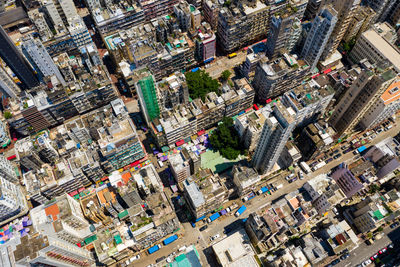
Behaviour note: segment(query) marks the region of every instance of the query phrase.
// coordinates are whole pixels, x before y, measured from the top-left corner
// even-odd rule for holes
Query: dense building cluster
[[[395,0],[217,0],[0,0],[0,267],[25,266],[151,266],[333,266],[340,263],[344,266],[395,266],[399,260],[400,174],[400,2]]]

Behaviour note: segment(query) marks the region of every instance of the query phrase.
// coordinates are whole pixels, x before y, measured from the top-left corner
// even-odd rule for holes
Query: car
[[[357,155],[358,153],[357,149],[356,151],[355,149],[353,152],[353,155]]]
[[[347,258],[346,254],[341,256],[340,257],[341,260],[345,260]]]
[[[331,264],[334,265],[338,264],[340,261],[340,259],[337,259],[333,261],[332,260]]]
[[[161,257],[157,259],[156,258],[156,263],[158,263],[162,261],[167,257],[163,256]]]
[[[130,263],[129,260],[126,260],[125,262],[126,266],[129,266]]]
[[[231,227],[226,227],[224,231],[222,232],[225,234],[231,233],[230,232],[234,229],[229,228]]]
[[[217,239],[221,236],[218,234],[215,235],[210,238],[211,242],[212,241]]]
[[[392,249],[394,246],[392,243],[388,245],[388,248]]]
[[[337,159],[343,155],[340,153],[338,154],[337,154],[332,158]]]
[[[328,164],[329,162],[333,161],[333,158],[330,158],[326,160],[325,163]]]
[[[352,151],[352,148],[348,148],[342,152],[344,153],[345,154],[346,154]]]
[[[364,266],[366,266],[372,263],[373,262],[369,259],[365,261],[361,264]]]
[[[140,259],[140,255],[136,255],[132,257],[128,260],[131,262],[135,261],[136,260]]]
[[[383,254],[384,253],[387,251],[387,248],[384,248],[381,250]]]
[[[370,257],[371,261],[372,260],[378,259],[377,258],[379,254],[377,253]]]
[[[202,226],[199,230],[202,231],[206,230],[208,227],[208,225],[206,225]]]

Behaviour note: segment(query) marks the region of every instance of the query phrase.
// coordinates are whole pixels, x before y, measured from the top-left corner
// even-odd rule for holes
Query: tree
[[[224,70],[226,71],[223,71],[221,75],[221,79],[224,81],[227,81],[231,75],[231,72],[228,70]]]
[[[369,193],[372,194],[376,193],[377,192],[381,189],[380,188],[377,184],[371,184],[369,187]]]
[[[242,148],[237,134],[233,124],[233,119],[229,117],[224,117],[222,121],[218,126],[216,130],[214,130],[210,137],[210,142],[213,148],[219,151],[223,157],[232,160],[236,159],[240,154],[244,154],[246,150]]]
[[[4,114],[5,119],[9,119],[12,118],[12,113],[8,111],[5,111]]]
[[[189,94],[192,99],[200,98],[204,101],[205,100],[205,96],[210,92],[214,92],[218,94],[219,92],[219,87],[220,85],[217,80],[211,78],[208,73],[207,73],[203,70],[199,70],[195,72],[186,72],[185,74],[186,80],[186,82],[188,86]]]

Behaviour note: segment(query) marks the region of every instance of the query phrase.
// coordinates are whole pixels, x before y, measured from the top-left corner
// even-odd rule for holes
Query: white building
[[[312,70],[316,66],[323,52],[337,21],[337,12],[331,7],[327,7],[322,9],[312,22],[312,26],[307,36],[301,55],[310,65]]]
[[[25,55],[32,65],[35,67],[36,71],[40,72],[42,76],[46,77],[55,75],[61,84],[65,87],[66,83],[61,73],[51,57],[48,53],[46,49],[43,45],[40,40],[31,38],[27,38],[23,40],[22,46],[22,50]]]
[[[18,181],[15,170],[15,168],[11,162],[6,158],[2,155],[0,155],[0,176],[9,181],[14,183]]]
[[[18,186],[4,178],[4,176],[0,174],[0,223],[17,215],[23,210],[25,209],[26,205],[24,200],[24,196]]]
[[[214,252],[217,260],[223,267],[244,267],[242,266],[251,267],[256,267],[260,265],[257,262],[254,257],[255,253],[251,246],[250,240],[246,233],[244,229],[242,229],[225,238],[212,246]]]
[[[92,39],[90,33],[87,28],[83,20],[78,15],[74,17],[68,19],[69,23],[70,26],[68,28],[69,32],[75,43],[77,47],[80,47],[86,45],[92,44]]]
[[[30,19],[34,24],[39,34],[42,41],[46,41],[52,38],[53,35],[46,21],[43,13],[39,11],[38,7],[37,9],[33,9],[28,11],[28,15]]]
[[[256,170],[263,174],[271,170],[277,161],[293,130],[296,124],[295,117],[295,113],[291,107],[287,109],[279,102],[277,102],[273,110],[273,115],[266,119],[258,144],[253,157],[252,163]]]

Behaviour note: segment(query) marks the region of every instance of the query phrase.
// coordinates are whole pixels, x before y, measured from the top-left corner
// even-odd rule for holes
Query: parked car
[[[343,155],[340,153],[338,154],[337,154],[332,158],[337,159]]]
[[[332,161],[333,159],[334,158],[330,158],[325,161],[326,164]]]
[[[220,234],[217,234],[213,236],[209,239],[212,241],[218,239],[220,236]]]
[[[392,229],[397,228],[395,227],[399,226],[399,223],[397,222],[390,225],[391,230]]]
[[[340,258],[341,260],[345,260],[346,259],[351,256],[350,255],[349,253],[345,253],[347,254],[343,254]]]
[[[140,259],[140,255],[136,255],[132,257],[128,260],[131,262],[135,261],[136,260]]]
[[[162,261],[167,257],[163,256],[161,257],[157,259],[156,258],[156,263],[158,263]]]
[[[340,259],[337,259],[333,261],[332,260],[331,265],[335,265],[339,263],[340,261]]]
[[[364,266],[366,266],[372,263],[373,262],[369,259],[365,261],[361,264]]]
[[[199,230],[202,231],[206,230],[208,227],[208,225],[206,225],[202,226]]]

